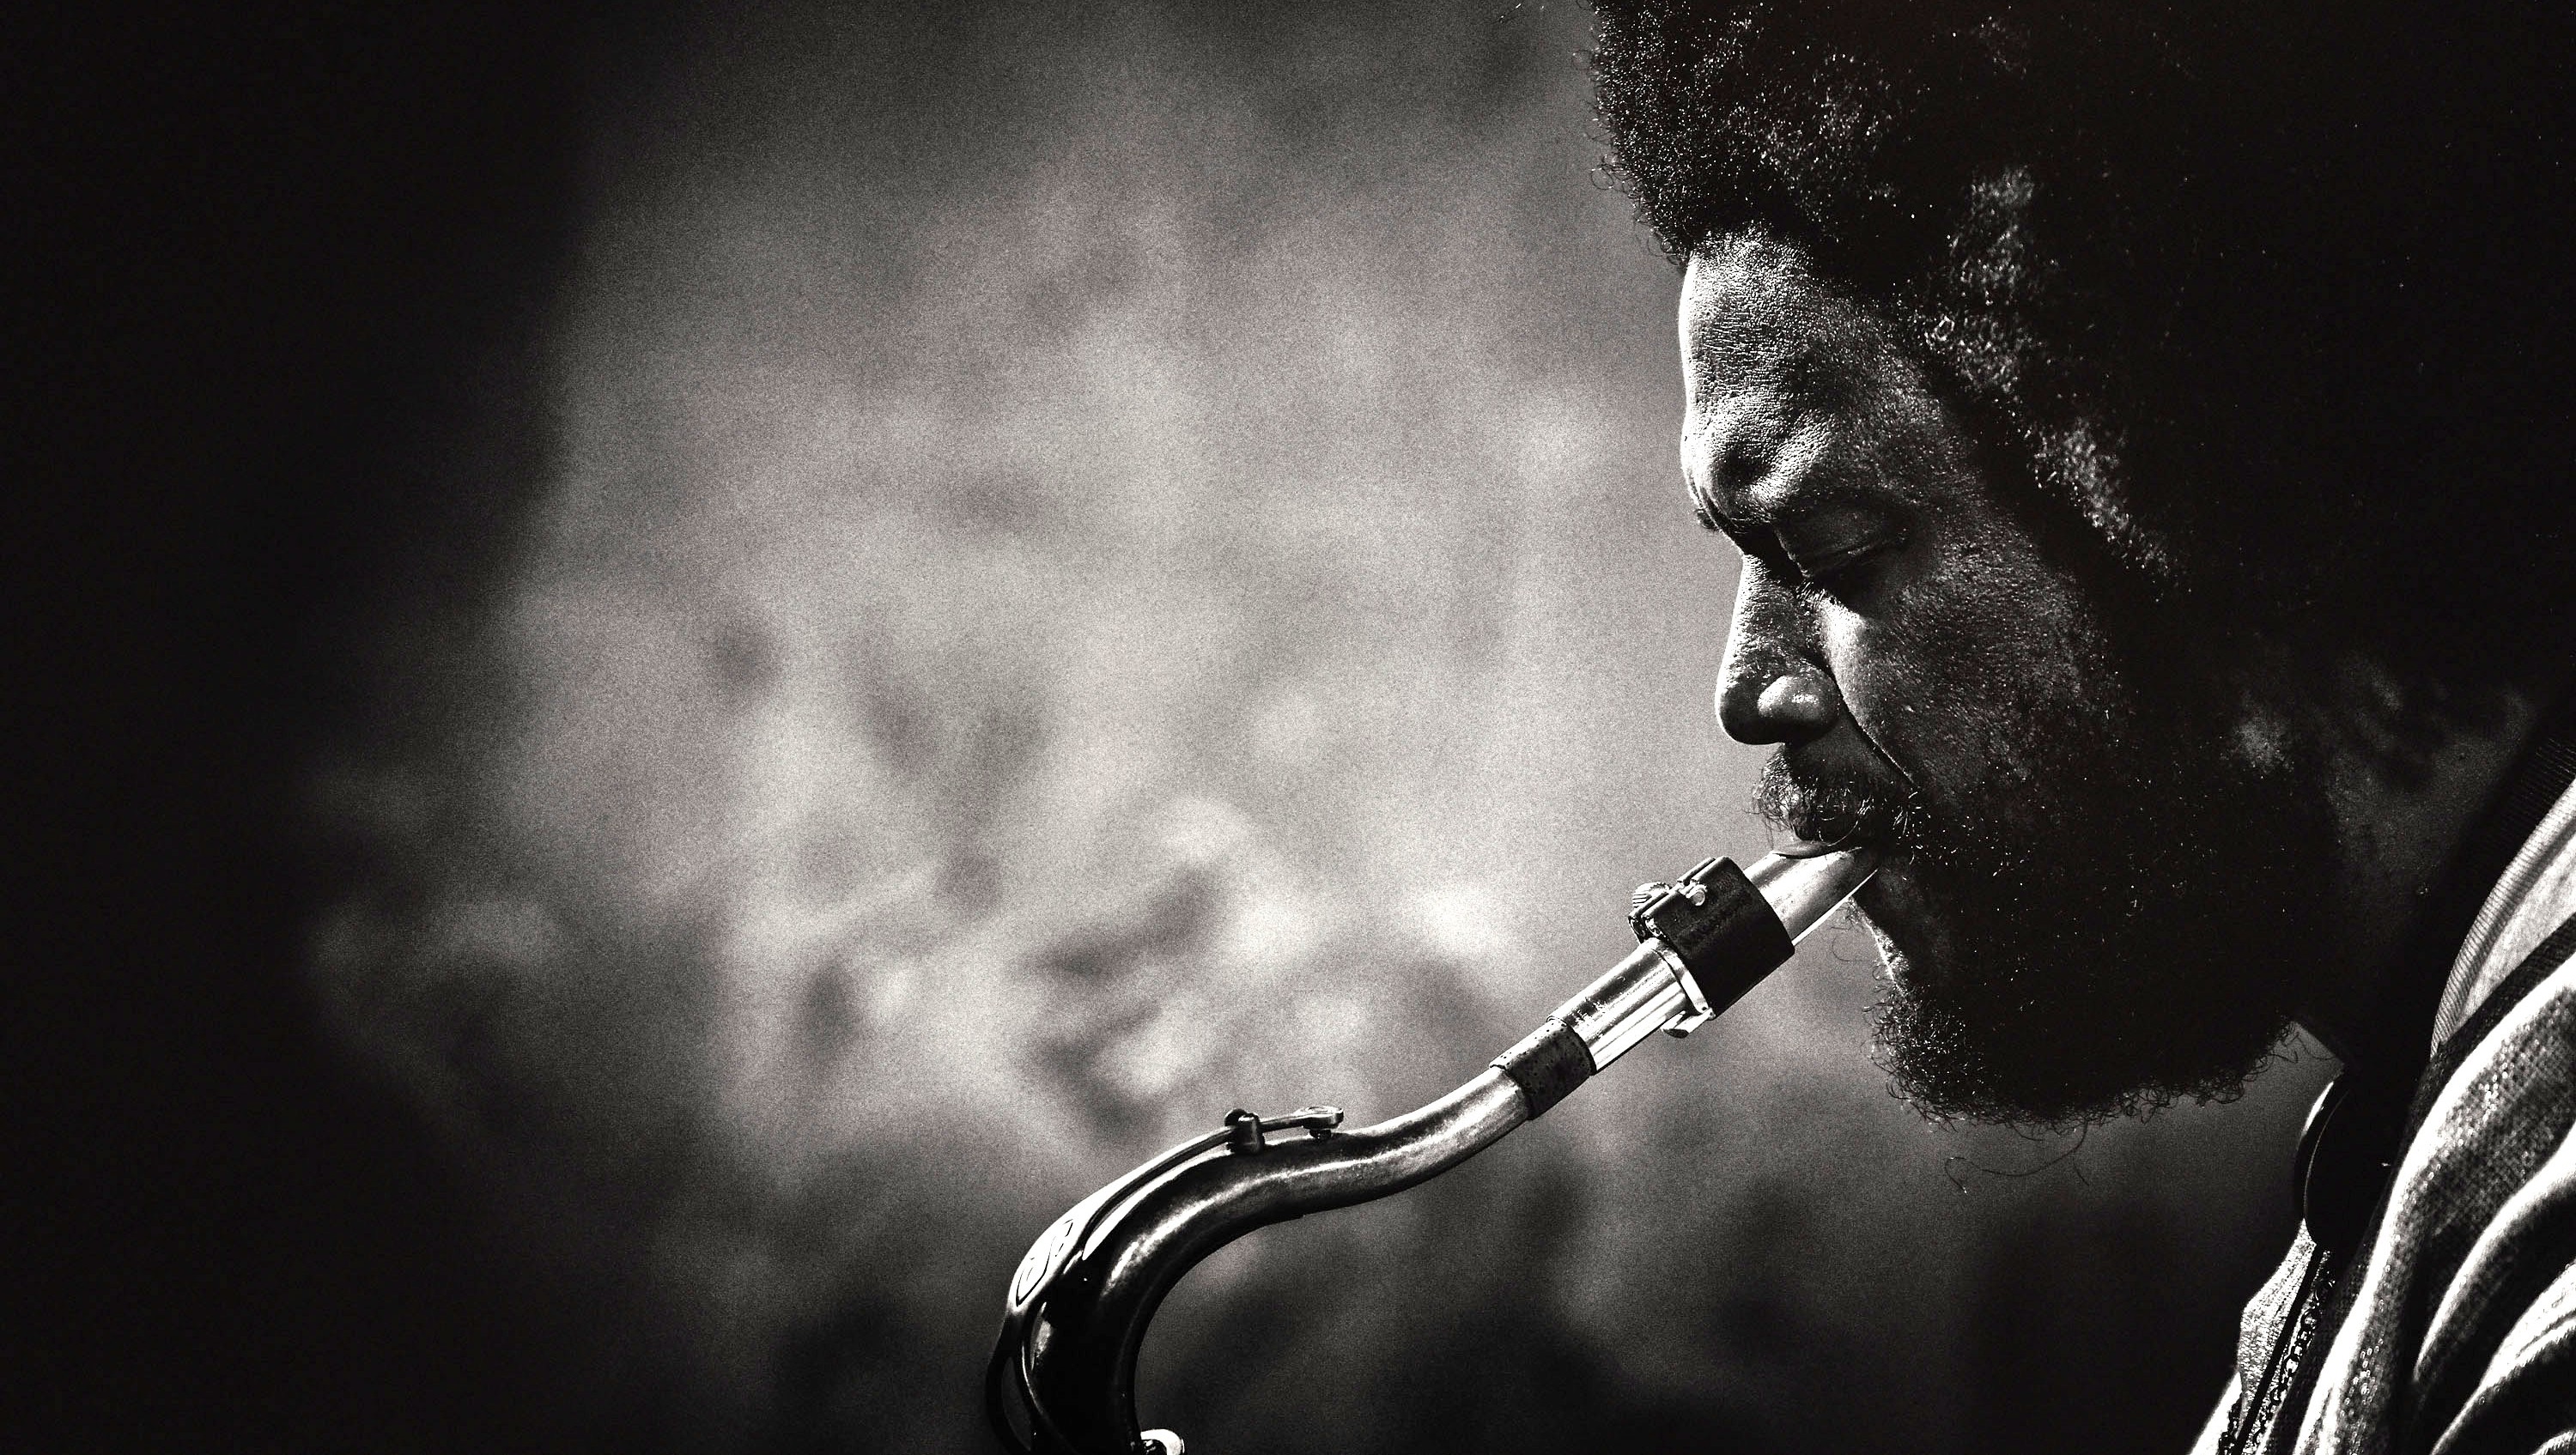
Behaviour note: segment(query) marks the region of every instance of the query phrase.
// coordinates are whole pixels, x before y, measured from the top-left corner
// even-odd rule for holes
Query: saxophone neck
[[[1139,1430],[1133,1394],[1136,1359],[1149,1321],[1170,1288],[1205,1256],[1257,1227],[1386,1196],[1446,1171],[1547,1110],[1657,1030],[1679,1037],[1709,1021],[1792,955],[1794,944],[1861,885],[1876,866],[1866,851],[1770,855],[1746,871],[1723,859],[1707,860],[1676,881],[1644,886],[1631,906],[1638,947],[1475,1077],[1441,1098],[1398,1119],[1343,1131],[1339,1109],[1315,1106],[1270,1119],[1237,1110],[1219,1129],[1182,1143],[1075,1205],[1032,1246],[1013,1280],[987,1381],[988,1414],[1006,1446],[1025,1455],[1182,1455],[1178,1436]],[[1016,1402],[1030,1432],[1024,1441],[1008,1410]]]

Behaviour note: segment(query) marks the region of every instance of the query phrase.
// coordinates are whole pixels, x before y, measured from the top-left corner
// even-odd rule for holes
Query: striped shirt
[[[2535,768],[2556,795],[2480,905],[2450,967],[2433,1025],[2433,1055],[2385,1161],[2370,1163],[2376,1196],[2347,1231],[2309,1202],[2287,1258],[2244,1311],[2236,1376],[2194,1449],[2208,1455],[2576,1455],[2576,816],[2576,748],[2558,737],[2544,743]],[[2311,1143],[2333,1115],[2337,1087],[2311,1116]],[[2303,1185],[2316,1181],[2303,1145]]]

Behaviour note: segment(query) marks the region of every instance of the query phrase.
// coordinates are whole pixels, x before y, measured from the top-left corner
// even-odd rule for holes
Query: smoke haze
[[[1335,1102],[1366,1123],[1459,1082],[1625,949],[1625,891],[1715,853],[1760,853],[1755,752],[1723,742],[1707,704],[1733,589],[1731,551],[1697,529],[1676,478],[1675,276],[1593,173],[1579,9],[1452,6],[699,9],[595,52],[577,254],[538,333],[537,464],[508,484],[480,589],[391,608],[368,630],[378,706],[309,772],[313,811],[349,885],[311,930],[313,976],[338,1037],[433,1121],[544,1289],[584,1438],[623,1449],[974,1451],[980,1364],[1018,1253],[1066,1204],[1229,1110]],[[2276,1067],[2243,1103],[2097,1130],[2082,1147],[1926,1128],[1864,1058],[1873,957],[1839,929],[1708,1031],[1660,1043],[1465,1170],[1395,1200],[1256,1234],[1189,1277],[1147,1343],[1142,1407],[1205,1451],[2176,1448],[2219,1392],[2238,1306],[2287,1236],[2286,1157],[2318,1066]],[[469,437],[451,452],[460,490],[499,465]]]

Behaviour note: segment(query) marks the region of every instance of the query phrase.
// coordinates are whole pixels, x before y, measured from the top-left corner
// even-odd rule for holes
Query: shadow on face
[[[2286,1026],[2299,942],[2261,943],[2261,929],[2317,892],[2283,870],[2295,858],[2268,831],[2323,813],[2301,765],[2248,759],[2236,709],[2214,665],[2180,672],[2120,646],[2147,624],[2110,621],[2116,598],[2053,562],[1979,468],[1976,448],[1883,317],[1821,281],[1797,246],[1753,232],[1718,239],[1695,255],[1683,284],[1684,473],[1703,522],[1735,543],[1744,560],[1716,702],[1721,723],[1739,742],[1780,745],[1759,797],[1764,814],[1801,837],[1882,843],[1900,853],[1860,899],[1897,985],[1881,1027],[1881,1053],[1927,1110],[1992,1119],[2078,1120],[2161,1098],[2231,1090]]]

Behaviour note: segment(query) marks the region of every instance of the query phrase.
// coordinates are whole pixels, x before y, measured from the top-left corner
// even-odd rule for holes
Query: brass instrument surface
[[[1133,1390],[1136,1361],[1147,1326],[1167,1292],[1206,1255],[1259,1227],[1392,1194],[1442,1173],[1492,1144],[1528,1119],[1522,1095],[1504,1073],[1490,1068],[1444,1097],[1405,1115],[1359,1129],[1282,1138],[1250,1151],[1219,1143],[1146,1180],[1105,1209],[1046,1288],[1043,1304],[1028,1308],[1024,1373],[1043,1436],[1072,1451],[1128,1450],[1137,1423]]]
[[[1209,1253],[1260,1227],[1391,1195],[1445,1172],[1537,1116],[1658,1029],[1686,1036],[1785,960],[1796,942],[1870,877],[1877,861],[1867,850],[1767,857],[1748,872],[1723,859],[1708,860],[1677,881],[1644,886],[1630,915],[1641,946],[1562,1005],[1539,1029],[1447,1095],[1404,1115],[1362,1129],[1338,1130],[1339,1110],[1316,1107],[1269,1119],[1235,1111],[1222,1129],[1176,1146],[1076,1204],[1033,1244],[1010,1283],[1002,1330],[985,1376],[988,1415],[1007,1448],[1033,1455],[1182,1455],[1182,1442],[1168,1431],[1141,1431],[1134,1403],[1135,1368],[1147,1326],[1170,1288]],[[1015,1396],[1031,1428],[1023,1440],[1007,1412]]]

